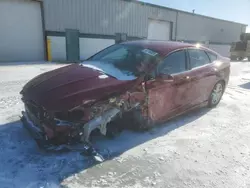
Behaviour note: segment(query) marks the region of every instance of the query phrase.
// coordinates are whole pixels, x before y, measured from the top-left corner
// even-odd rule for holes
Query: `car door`
[[[190,67],[191,71],[190,80],[192,87],[191,92],[192,90],[192,106],[194,106],[204,102],[208,100],[210,94],[216,82],[216,72],[211,64],[211,60],[209,56],[205,50],[194,48],[196,49],[189,49],[187,50],[188,54]]]
[[[185,110],[188,106],[190,98],[189,93],[189,74],[187,64],[187,56],[185,50],[179,50],[167,56],[157,67],[155,71],[155,78],[146,82],[146,86],[148,94],[148,110],[149,116],[152,120],[157,121],[162,121],[167,119],[170,117],[178,114]]]

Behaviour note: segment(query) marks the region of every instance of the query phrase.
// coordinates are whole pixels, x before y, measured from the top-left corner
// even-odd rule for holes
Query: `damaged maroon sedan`
[[[184,43],[164,41],[145,41],[141,40],[116,44],[103,50],[82,63],[69,65],[40,75],[28,82],[21,91],[22,99],[25,105],[25,109],[22,119],[27,128],[32,131],[36,140],[42,140],[53,145],[69,144],[78,142],[89,143],[91,132],[98,130],[104,135],[111,135],[117,130],[126,128],[143,129],[147,129],[157,124],[195,108],[207,105],[212,108],[219,103],[229,79],[230,67],[229,59],[224,57],[209,49],[200,46]]]

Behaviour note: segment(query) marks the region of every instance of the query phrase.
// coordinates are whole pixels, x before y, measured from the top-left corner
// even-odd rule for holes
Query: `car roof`
[[[122,44],[134,45],[149,49],[154,51],[158,53],[162,56],[165,56],[174,51],[179,49],[193,47],[197,48],[197,45],[195,44],[183,43],[184,42],[169,41],[151,40],[136,40],[138,41],[133,41],[123,42]],[[202,46],[201,46],[198,48],[205,50],[207,50],[213,52],[213,51]],[[214,52],[215,54],[217,53],[215,52]]]

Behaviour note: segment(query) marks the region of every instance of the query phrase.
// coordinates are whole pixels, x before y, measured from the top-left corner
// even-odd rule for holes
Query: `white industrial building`
[[[204,44],[224,55],[229,57],[229,49],[232,42],[238,41],[241,33],[245,31],[247,25],[209,17],[141,2],[132,0],[0,0],[0,62],[23,61],[40,61],[48,58],[54,61],[63,61],[82,60],[87,58],[102,49],[115,43],[118,35],[117,34],[126,34],[128,40],[151,39],[182,41],[193,43],[199,42]]]

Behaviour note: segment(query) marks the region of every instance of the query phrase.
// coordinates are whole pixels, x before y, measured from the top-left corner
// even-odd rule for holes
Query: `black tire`
[[[121,134],[121,133],[123,129],[123,127],[121,125],[120,120],[115,120],[117,121],[111,121],[111,122],[107,124],[107,129],[106,136],[111,139],[113,139]]]
[[[123,123],[122,121],[123,126],[125,129],[129,129],[135,131],[141,132],[142,131],[146,131],[150,129],[154,125],[150,123],[149,124],[148,118],[142,116],[141,111],[140,109],[134,109],[128,112],[123,115]]]
[[[148,118],[143,116],[141,112],[142,111],[138,109],[134,111],[133,112],[133,117],[134,123],[133,121],[134,127],[132,128],[136,131],[147,131],[151,129],[154,125]]]
[[[211,108],[212,108],[218,105],[224,93],[225,87],[225,83],[224,81],[220,81],[216,83],[209,97],[208,102],[208,107]],[[219,95],[219,90],[221,90],[221,92]],[[216,91],[214,90],[218,90],[218,92]],[[215,96],[216,94],[217,96],[217,97]]]

